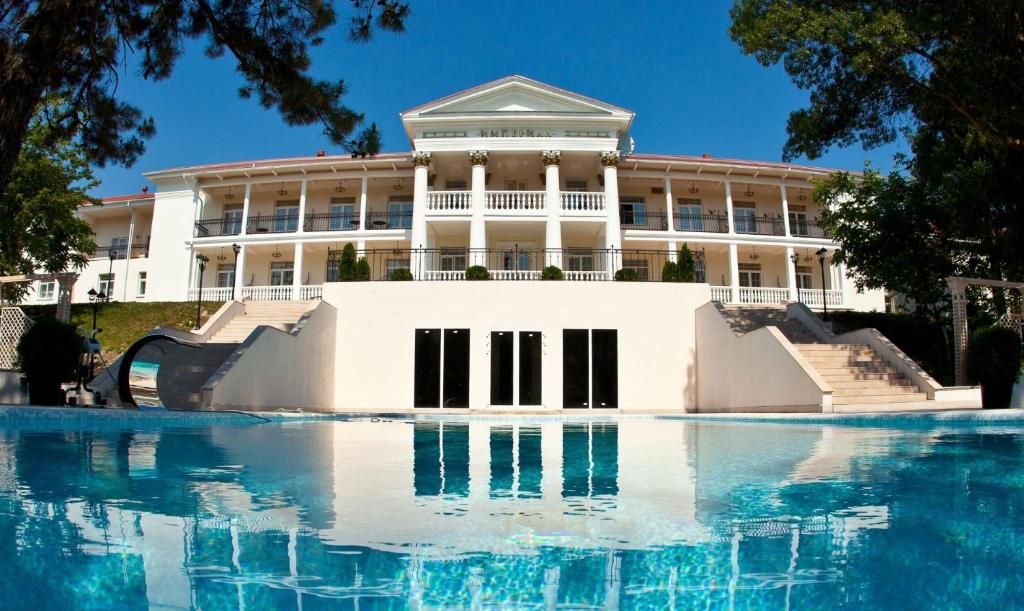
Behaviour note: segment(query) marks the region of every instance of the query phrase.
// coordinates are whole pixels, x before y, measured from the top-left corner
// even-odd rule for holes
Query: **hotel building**
[[[829,254],[837,247],[818,222],[822,206],[811,198],[815,182],[827,177],[830,170],[793,164],[633,152],[630,134],[634,112],[520,76],[510,76],[412,108],[400,116],[413,151],[362,158],[328,155],[183,167],[146,173],[157,192],[103,199],[102,205],[83,206],[79,213],[93,228],[98,249],[75,285],[72,302],[84,302],[92,288],[117,301],[180,301],[197,299],[200,285],[197,254],[210,259],[202,276],[203,300],[306,300],[320,298],[324,284],[338,279],[341,248],[349,242],[370,264],[370,280],[388,280],[396,269],[407,268],[418,281],[462,280],[469,265],[485,265],[494,280],[537,280],[546,265],[559,266],[568,280],[611,280],[619,269],[633,269],[640,280],[659,281],[663,265],[685,244],[696,258],[698,280],[709,283],[713,300],[731,304],[780,304],[799,301],[813,308],[884,309],[884,295],[877,291],[858,292]],[[56,282],[37,281],[26,303],[55,302]],[[816,253],[825,248],[824,266]]]

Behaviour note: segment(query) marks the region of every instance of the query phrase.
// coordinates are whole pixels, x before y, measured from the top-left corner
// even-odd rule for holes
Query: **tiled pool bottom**
[[[747,608],[990,608],[1024,599],[1022,533],[1024,427],[1006,418],[1000,426],[973,426],[950,421],[938,426],[881,427],[693,421],[670,418],[575,419],[541,418],[301,419],[259,423],[103,418],[56,419],[19,414],[0,419],[0,590],[5,608],[404,608],[498,607]]]

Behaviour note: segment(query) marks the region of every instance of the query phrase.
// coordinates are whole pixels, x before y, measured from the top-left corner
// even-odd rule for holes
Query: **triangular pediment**
[[[520,76],[510,76],[430,102],[409,110],[403,116],[432,116],[470,114],[559,114],[632,117],[632,113],[622,108]]]

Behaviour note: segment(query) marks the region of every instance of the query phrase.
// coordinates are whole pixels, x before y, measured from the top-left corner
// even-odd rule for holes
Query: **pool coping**
[[[609,422],[639,420],[667,420],[701,422],[783,424],[836,424],[881,426],[904,424],[927,425],[1024,425],[1024,409],[911,411],[902,412],[825,413],[673,413],[664,411],[639,413],[569,413],[449,412],[284,412],[133,410],[104,408],[0,405],[0,422],[37,421],[81,421],[187,425],[218,424],[245,424],[326,421],[470,421],[501,422],[560,421]]]

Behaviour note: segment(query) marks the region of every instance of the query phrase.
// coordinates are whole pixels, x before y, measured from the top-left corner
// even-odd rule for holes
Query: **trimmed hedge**
[[[564,280],[564,272],[557,266],[548,266],[543,268],[541,278],[543,280],[550,280],[559,281]]]
[[[66,399],[61,390],[61,383],[75,380],[78,371],[79,359],[83,346],[83,339],[74,325],[61,322],[51,318],[42,318],[34,323],[21,338],[17,346],[18,360],[21,368],[28,380],[30,401],[34,405],[63,405]]]
[[[392,270],[390,274],[389,279],[393,281],[413,281],[413,275],[409,269],[401,268],[397,268]]]
[[[981,384],[983,408],[1004,408],[1009,406],[1012,396],[1013,387],[1020,375],[1021,367],[1021,339],[1016,332],[1008,328],[999,326],[992,326],[979,329],[973,333],[968,345],[966,362],[968,379],[973,384]]]
[[[475,265],[467,268],[466,271],[466,280],[476,281],[481,280],[490,280],[490,275],[485,266]]]
[[[638,272],[634,269],[630,268],[624,268],[619,270],[615,272],[614,279],[617,281],[638,281],[640,280]]]

